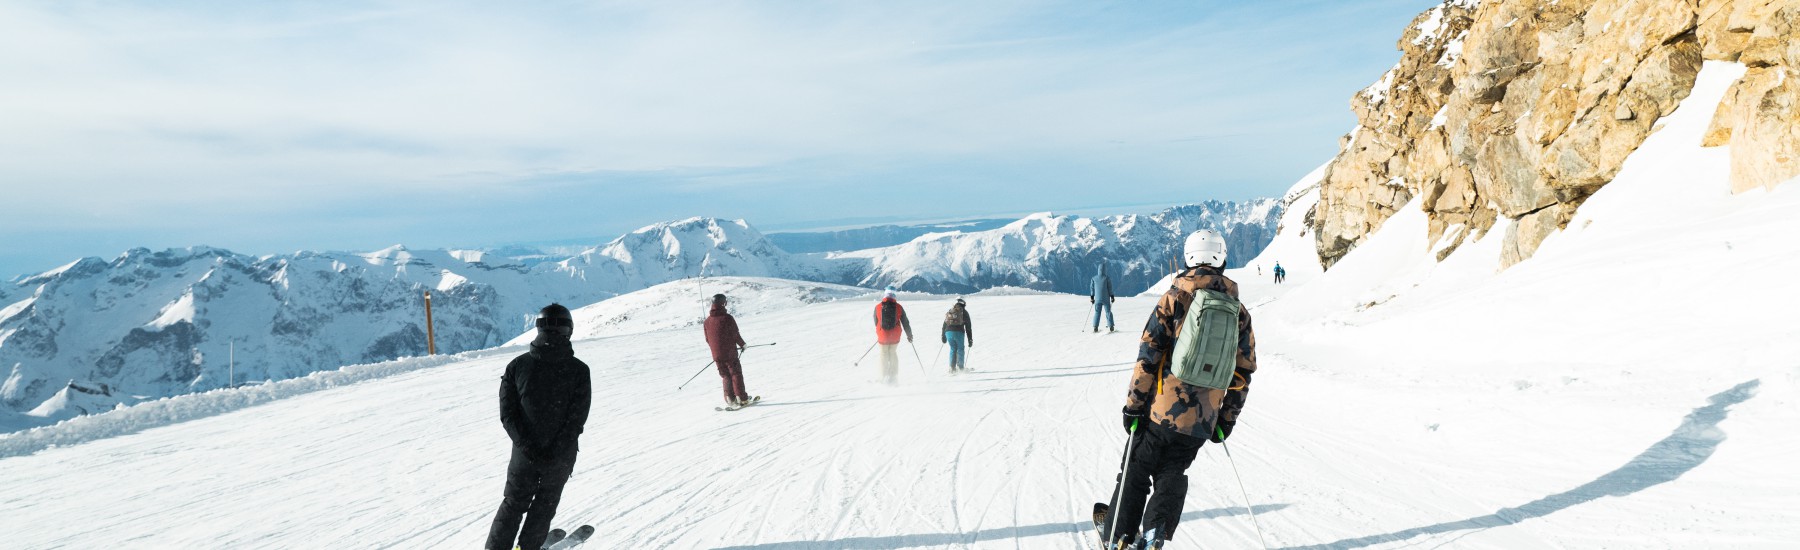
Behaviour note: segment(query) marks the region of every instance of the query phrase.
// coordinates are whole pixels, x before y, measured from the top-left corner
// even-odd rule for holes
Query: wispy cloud
[[[1133,201],[1216,183],[1224,195],[1270,194],[1329,155],[1336,136],[1349,126],[1346,98],[1389,65],[1401,24],[1431,1],[1312,2],[650,2],[492,4],[471,2],[311,3],[131,3],[12,2],[0,6],[0,169],[6,198],[39,206],[0,218],[0,235],[28,231],[162,228],[186,235],[230,235],[238,225],[276,218],[300,227],[316,221],[321,240],[343,241],[331,218],[345,204],[427,194],[453,208],[455,196],[542,208],[556,199],[544,187],[598,197],[635,184],[667,189],[666,201],[749,186],[733,209],[778,220],[808,215],[829,192],[873,203],[858,185],[911,185],[920,195],[949,194],[1018,211],[1015,186],[1034,186],[1044,201],[1080,204],[1089,191],[1064,176],[1109,174],[1137,186]],[[426,233],[397,222],[399,234],[372,240],[484,240],[479,222],[460,232]],[[603,212],[633,226],[661,208]],[[515,228],[530,212],[499,211],[486,214]],[[886,203],[920,215],[929,202],[906,199]],[[183,208],[220,212],[217,218],[170,216]],[[713,213],[691,202],[685,215]],[[633,190],[654,204],[655,190]]]

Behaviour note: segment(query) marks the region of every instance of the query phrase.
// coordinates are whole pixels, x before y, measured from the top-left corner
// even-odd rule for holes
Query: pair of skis
[[[546,550],[564,550],[581,545],[593,535],[596,529],[590,525],[582,525],[572,533],[559,529],[552,529],[542,548]]]
[[[722,407],[715,407],[715,411],[723,412],[728,411],[735,411],[759,403],[761,399],[761,396],[754,396],[747,402],[740,405],[729,405]]]

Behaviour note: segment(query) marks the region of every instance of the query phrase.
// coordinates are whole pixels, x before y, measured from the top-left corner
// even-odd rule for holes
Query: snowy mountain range
[[[890,283],[912,291],[969,292],[1001,285],[1067,292],[1080,291],[1101,261],[1110,263],[1119,295],[1138,292],[1162,275],[1182,233],[1200,227],[1220,227],[1232,235],[1234,250],[1257,251],[1272,238],[1281,204],[1270,199],[1241,204],[1216,202],[1173,208],[1157,214],[1088,218],[1040,214],[988,231],[928,234],[902,245],[835,254],[791,254],[744,221],[695,218],[651,225],[561,259],[527,250],[412,250],[399,246],[368,253],[311,252],[255,257],[209,247],[163,250],[133,249],[110,261],[90,257],[0,286],[0,410],[0,430],[18,430],[130,403],[248,382],[285,379],[343,366],[427,353],[424,294],[431,290],[436,351],[451,353],[496,346],[527,332],[535,310],[554,301],[578,308],[633,291],[699,276],[767,277],[876,288]],[[820,290],[835,297],[849,291]]]
[[[1187,233],[1209,227],[1225,232],[1231,252],[1230,268],[1244,265],[1272,241],[1283,212],[1283,203],[1275,199],[1261,199],[1242,203],[1214,201],[1172,208],[1150,215],[1119,215],[1096,218],[1036,214],[993,230],[969,233],[956,232],[928,234],[901,245],[830,255],[836,261],[851,261],[859,278],[849,283],[873,287],[894,284],[905,290],[945,293],[971,292],[1000,285],[1085,294],[1090,281],[1104,262],[1118,296],[1141,292],[1168,273]]]
[[[0,391],[0,402],[45,423],[90,411],[97,400],[123,402],[223,387],[231,383],[293,377],[346,364],[383,360],[426,353],[424,291],[433,291],[436,342],[441,353],[495,346],[521,331],[534,307],[550,300],[597,301],[613,294],[609,287],[583,281],[579,272],[555,263],[532,268],[502,262],[488,263],[479,252],[411,251],[399,246],[365,254],[307,252],[258,258],[213,248],[198,247],[157,252],[136,248],[109,262],[89,257],[0,289],[0,362],[8,371]]]
[[[792,253],[840,252],[892,246],[902,244],[927,234],[954,231],[972,232],[995,229],[1011,223],[1013,218],[1000,219],[983,219],[916,225],[882,225],[840,230],[768,233],[770,240],[782,249]]]

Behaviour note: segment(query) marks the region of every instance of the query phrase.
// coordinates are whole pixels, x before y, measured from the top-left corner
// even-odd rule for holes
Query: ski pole
[[[1215,426],[1215,430],[1220,436],[1220,445],[1224,450],[1232,467],[1234,474],[1240,486],[1240,491],[1243,496],[1247,512],[1256,531],[1260,543],[1265,550],[1268,548],[1255,515],[1238,469],[1226,443],[1221,429]]]
[[[941,356],[943,349],[946,344],[941,342],[940,347],[934,355],[934,360],[931,366],[935,367],[937,359]]]
[[[922,378],[928,375],[916,348],[916,344],[909,340],[909,347],[911,347],[915,355],[915,361],[921,369]]]
[[[684,387],[688,383],[692,382],[696,378],[709,367],[713,365],[715,361],[710,361],[685,382],[680,385],[677,389],[678,391]]]
[[[1124,464],[1118,484],[1112,506],[1108,511],[1112,515],[1111,524],[1107,531],[1105,543],[1107,548],[1111,548],[1114,542],[1119,538],[1117,533],[1118,519],[1124,491],[1129,478],[1129,470],[1131,466],[1131,459],[1135,445],[1135,432],[1138,426],[1138,420],[1134,419],[1131,428],[1128,432],[1128,439],[1126,451],[1124,457]]]
[[[685,382],[678,386],[678,391],[684,387],[687,383],[691,383],[694,379],[698,377],[700,373],[704,372],[706,368],[712,366],[716,360],[710,362],[703,367]],[[757,347],[773,346],[777,343],[770,343],[766,344],[760,344],[747,346],[742,349],[747,349]]]
[[[863,359],[874,349],[877,344],[873,342],[870,347],[853,363],[853,367],[858,366]]]

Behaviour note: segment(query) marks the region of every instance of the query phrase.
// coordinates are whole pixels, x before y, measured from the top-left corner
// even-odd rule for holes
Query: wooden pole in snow
[[[435,342],[434,327],[432,319],[431,294],[428,289],[424,294],[426,319],[428,339],[428,355],[435,355]]]

